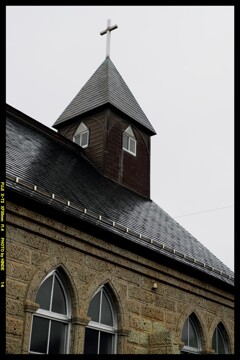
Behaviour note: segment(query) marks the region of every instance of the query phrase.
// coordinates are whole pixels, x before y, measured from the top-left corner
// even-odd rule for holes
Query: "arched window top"
[[[89,130],[83,122],[81,122],[74,134],[73,138],[73,142],[77,143],[79,145],[83,148],[84,148],[88,147],[89,141]]]
[[[90,302],[88,311],[88,315],[91,319],[86,329],[85,337],[84,354],[109,354],[116,353],[116,339],[117,325],[116,312],[113,300],[106,286],[102,286],[94,295]]]
[[[226,354],[229,352],[228,349],[228,343],[227,338],[228,338],[226,330],[222,323],[219,323],[215,329],[213,336],[212,343],[212,347],[216,354]]]
[[[126,130],[125,129],[124,133],[129,135],[130,136],[134,139],[135,139],[135,135],[134,134],[131,126],[128,126]]]
[[[123,136],[123,149],[131,154],[136,156],[137,144],[137,142],[133,131],[131,127],[132,126],[128,126],[126,130],[124,131]]]
[[[61,314],[67,315],[68,310],[66,294],[61,278],[57,272],[53,272],[44,280],[39,289],[37,294],[36,301],[40,305],[40,309]]]
[[[108,290],[105,286],[102,286],[93,297],[90,303],[88,311],[88,316],[91,317],[91,321],[113,327],[115,322],[115,319],[113,306],[113,302]]]
[[[88,130],[88,129],[84,123],[82,122],[81,122],[76,131],[75,134],[78,134]]]
[[[40,306],[36,313],[33,315],[30,346],[29,353],[42,354],[64,354],[68,353],[69,339],[69,329],[71,308],[69,295],[66,288],[64,279],[58,271],[54,271],[48,275],[41,284],[36,297],[36,301]]]
[[[182,333],[182,340],[185,344],[182,350],[182,352],[192,353],[196,353],[200,352],[201,348],[200,331],[199,325],[196,317],[194,313],[187,318],[187,319],[184,325]]]

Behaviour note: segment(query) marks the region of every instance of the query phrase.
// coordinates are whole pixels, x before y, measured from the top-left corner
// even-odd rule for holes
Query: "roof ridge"
[[[109,57],[108,57],[104,60],[106,60],[107,68],[107,94],[108,102],[110,102],[110,92],[109,90],[110,86],[110,82],[109,67],[109,61],[111,61]]]

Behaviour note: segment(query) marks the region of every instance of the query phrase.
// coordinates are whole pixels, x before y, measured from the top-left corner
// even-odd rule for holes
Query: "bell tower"
[[[110,58],[110,37],[111,31],[117,28],[117,25],[111,26],[110,20],[108,20],[107,28],[99,34],[103,35],[107,33],[107,47],[106,58],[62,113],[53,126],[63,135],[80,147],[82,152],[90,161],[103,175],[111,180],[136,192],[146,198],[150,198],[150,144],[151,136],[157,134]]]

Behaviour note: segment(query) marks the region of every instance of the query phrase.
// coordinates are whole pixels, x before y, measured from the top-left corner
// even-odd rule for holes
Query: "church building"
[[[107,29],[100,34],[107,34],[107,56],[94,73],[58,118],[53,125],[57,132],[49,128],[9,105],[6,110],[6,184],[7,206],[6,223],[7,245],[6,336],[8,354],[219,354],[234,353],[234,273],[150,198],[150,174],[151,138],[156,132],[110,58],[109,51],[110,32],[116,28],[108,22]]]

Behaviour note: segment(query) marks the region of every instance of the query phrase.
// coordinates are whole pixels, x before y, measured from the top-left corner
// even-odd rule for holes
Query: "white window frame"
[[[224,332],[226,332],[226,331],[223,325],[221,325],[221,323],[217,325],[214,331],[213,335],[213,337],[216,330],[216,344],[217,352],[215,352],[215,354],[219,354],[218,351],[218,337],[220,336],[222,340],[224,347],[225,353],[223,354],[227,354],[229,353],[228,349],[228,345],[226,340],[226,336],[224,336]],[[214,348],[213,350],[215,350]]]
[[[189,346],[190,345],[184,345],[182,349],[181,348],[181,352],[187,353],[198,354],[200,353],[202,349],[201,344],[200,336],[199,334],[199,330],[195,320],[194,319],[192,315],[190,315],[187,319],[186,321],[188,321],[188,343],[189,341],[189,322],[190,322],[195,332],[197,340],[198,346],[197,348]],[[185,326],[185,323],[184,324]]]
[[[73,137],[73,142],[74,142],[83,148],[87,148],[89,145],[89,130],[83,122],[81,122],[74,134]],[[87,144],[83,145],[82,144],[82,138],[84,134],[87,134]],[[80,138],[79,145],[76,141],[76,137],[79,136],[80,136]]]
[[[62,323],[66,324],[67,328],[65,334],[64,354],[69,354],[71,324],[70,326],[71,316],[71,307],[70,298],[67,293],[63,282],[61,278],[58,273],[59,272],[55,270],[48,274],[42,282],[39,287],[39,289],[44,282],[50,277],[52,276],[54,277],[52,283],[50,303],[52,307],[53,289],[55,278],[57,278],[60,284],[64,294],[66,305],[66,315],[43,309],[39,308],[36,312],[32,317],[30,336],[29,347],[29,354],[45,354],[45,353],[34,352],[30,350],[31,346],[32,333],[33,323],[34,317],[43,318],[49,320],[48,336],[47,345],[47,351],[46,353],[47,355],[49,350],[50,334],[51,321],[58,321]]]
[[[97,354],[99,354],[100,343],[99,339],[100,335],[100,332],[110,333],[113,337],[112,350],[112,354],[117,354],[117,320],[116,311],[112,301],[112,297],[105,286],[102,286],[96,291],[91,300],[99,293],[97,292],[101,292],[100,299],[100,304],[99,306],[100,310],[99,314],[99,318],[101,318],[101,314],[102,302],[103,292],[104,292],[106,296],[111,309],[113,321],[113,326],[109,326],[101,323],[100,322],[90,321],[86,328],[92,329],[98,331],[98,350]]]
[[[137,150],[137,142],[135,136],[131,127],[132,126],[128,126],[128,128],[124,131],[123,136],[123,150],[126,151],[131,154],[135,156],[136,156]],[[131,151],[131,144],[134,144],[135,151]],[[124,142],[124,137],[127,141],[127,147],[125,147]]]

